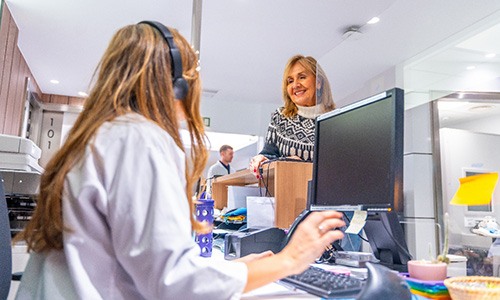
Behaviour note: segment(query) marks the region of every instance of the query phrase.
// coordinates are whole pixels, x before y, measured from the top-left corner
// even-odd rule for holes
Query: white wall
[[[270,121],[271,115],[277,108],[284,104],[279,98],[274,104],[264,103],[243,103],[219,101],[207,98],[202,100],[201,111],[202,116],[210,118],[210,127],[207,127],[207,131],[227,133],[245,134],[258,136],[260,142],[245,147],[236,151],[231,166],[236,170],[247,168],[250,160],[254,156],[259,153],[263,145],[262,141],[265,136]],[[218,150],[210,151],[206,169],[202,175],[206,176],[209,167],[213,164],[220,158]],[[231,141],[229,139],[226,144],[231,145]]]
[[[202,116],[210,118],[210,127],[207,128],[208,131],[227,133],[234,133],[264,136],[270,120],[271,113],[279,107],[283,105],[281,100],[278,98],[275,104],[252,103],[241,103],[235,102],[219,101],[208,98],[202,100],[201,111]]]
[[[429,250],[434,257],[437,251],[436,226],[435,199],[434,194],[435,194],[433,166],[433,157],[431,116],[431,103],[424,104],[405,111],[404,158],[404,202],[405,230],[408,248],[414,259],[429,259]]]
[[[251,158],[257,154],[261,150],[258,146],[258,143],[254,143],[236,151],[235,150],[233,160],[230,165],[235,171],[247,168],[249,164]],[[209,168],[220,159],[219,151],[210,151],[209,156],[206,167],[202,175],[206,177]],[[230,141],[228,141],[229,146],[230,145]]]
[[[468,130],[474,132],[479,132],[500,135],[500,118],[498,115],[477,119],[469,122],[464,122],[460,124],[453,125],[452,127],[457,129],[461,129]]]
[[[402,66],[398,65],[389,68],[383,72],[364,83],[357,91],[353,93],[348,96],[341,99],[336,99],[334,94],[334,99],[336,103],[337,107],[342,107],[377,94],[392,88],[396,87],[403,88],[403,81]]]

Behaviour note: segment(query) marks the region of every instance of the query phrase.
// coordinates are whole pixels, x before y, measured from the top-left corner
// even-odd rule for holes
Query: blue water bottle
[[[204,199],[204,192],[195,205],[196,220],[200,222],[207,222],[207,225],[210,226],[210,231],[206,233],[202,234],[195,234],[195,240],[200,248],[200,256],[205,257],[211,257],[212,252],[212,248],[213,236],[211,226],[212,228],[213,223],[214,203],[214,199]]]

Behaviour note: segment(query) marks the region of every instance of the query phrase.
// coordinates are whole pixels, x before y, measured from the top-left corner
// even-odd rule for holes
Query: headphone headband
[[[146,20],[138,23],[139,24],[147,24],[159,31],[167,43],[169,47],[169,53],[171,57],[172,79],[174,90],[175,98],[181,100],[185,99],[189,88],[187,82],[183,77],[182,62],[180,51],[175,44],[173,36],[169,29],[166,26],[159,22]]]

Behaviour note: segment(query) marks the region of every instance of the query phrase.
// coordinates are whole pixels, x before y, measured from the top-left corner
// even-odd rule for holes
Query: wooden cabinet
[[[242,170],[235,173],[216,178],[212,184],[212,195],[217,209],[223,209],[227,204],[227,186],[242,186],[256,184],[262,187],[267,187],[270,193],[275,199],[276,210],[275,211],[275,226],[281,228],[289,228],[300,212],[306,208],[308,188],[308,181],[312,179],[312,163],[304,162],[277,161],[263,165],[263,178],[259,181],[250,170]]]

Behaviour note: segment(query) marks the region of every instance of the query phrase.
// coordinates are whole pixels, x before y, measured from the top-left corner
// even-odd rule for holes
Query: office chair
[[[12,259],[11,236],[8,212],[6,200],[4,192],[2,177],[0,175],[0,267],[0,299],[7,299],[10,288],[12,277]]]
[[[11,280],[20,281],[22,277],[22,272],[12,273],[12,255],[11,232],[7,204],[5,196],[2,178],[0,174],[0,267],[0,299],[7,299],[11,284]]]

